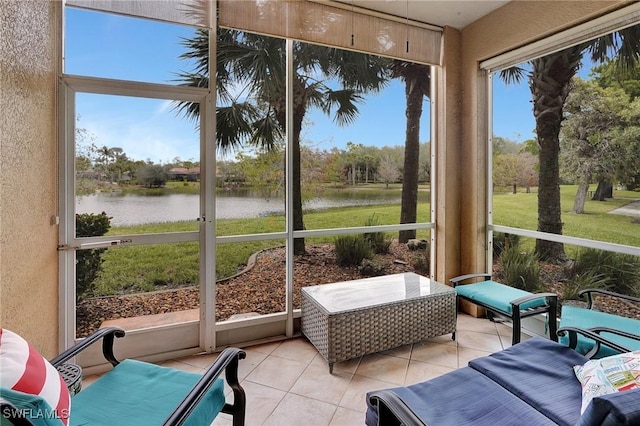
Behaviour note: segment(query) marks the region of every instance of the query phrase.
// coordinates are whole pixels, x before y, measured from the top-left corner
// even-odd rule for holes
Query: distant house
[[[200,177],[200,167],[185,168],[178,167],[168,170],[169,180],[182,181],[187,181],[194,182],[199,181]]]

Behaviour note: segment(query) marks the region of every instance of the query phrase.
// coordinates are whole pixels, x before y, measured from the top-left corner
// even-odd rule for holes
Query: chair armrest
[[[557,294],[553,293],[536,293],[529,295],[525,296],[515,299],[510,302],[514,307],[518,307],[522,304],[527,302],[541,298],[551,299],[555,299],[557,302]]]
[[[103,340],[102,345],[103,356],[115,367],[119,362],[115,357],[113,353],[113,345],[115,337],[121,338],[125,336],[125,331],[117,327],[107,327],[98,330],[75,345],[61,353],[50,361],[53,366],[57,367],[78,354],[91,345],[101,339]]]
[[[587,298],[587,308],[592,310],[593,300],[592,294],[595,293],[601,294],[613,297],[630,301],[640,303],[640,298],[610,291],[601,289],[585,289],[578,292],[578,296],[582,298],[585,294]]]
[[[491,279],[491,274],[480,273],[476,273],[474,274],[468,274],[459,276],[452,278],[449,280],[453,287],[457,286],[458,285],[463,281],[474,278],[483,278],[487,280]]]
[[[611,327],[592,327],[587,330],[595,333],[599,335],[604,332],[614,334],[632,339],[640,341],[640,335],[639,335],[622,330],[610,328]]]
[[[369,398],[370,402],[378,408],[378,425],[391,426],[427,426],[393,391],[387,390],[380,390],[370,393]]]
[[[640,336],[630,333],[605,327],[601,327],[586,329],[569,326],[559,327],[557,334],[560,336],[567,334],[569,338],[569,347],[575,349],[577,345],[577,334],[580,334],[594,341],[595,343],[593,348],[585,355],[587,358],[591,358],[599,352],[601,345],[605,345],[621,353],[631,352],[631,349],[625,347],[609,340],[598,333],[603,332],[607,332],[638,340],[640,340]]]
[[[244,413],[246,404],[245,393],[239,383],[237,373],[239,360],[246,358],[246,353],[238,348],[226,348],[220,354],[213,364],[212,363],[184,399],[165,421],[162,425],[169,426],[177,426],[183,424],[184,422],[203,397],[211,386],[224,371],[227,384],[232,388],[234,395],[234,402],[233,406],[227,403],[222,411],[234,414],[233,421],[233,425],[244,424]]]

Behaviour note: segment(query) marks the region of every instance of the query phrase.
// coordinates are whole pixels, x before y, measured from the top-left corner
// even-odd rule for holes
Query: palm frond
[[[196,59],[196,69],[193,71],[196,73],[208,75],[209,55],[209,33],[207,30],[197,29],[193,38],[181,38],[179,43],[187,50],[178,57],[181,59]]]
[[[326,114],[329,115],[330,113],[330,107],[327,103],[327,100],[325,94],[331,90],[331,89],[322,82],[316,81],[310,82],[312,83],[307,82],[305,92],[305,98],[309,106],[318,108]]]
[[[252,123],[252,134],[248,141],[251,145],[269,150],[275,149],[276,145],[284,139],[284,133],[275,116],[270,110],[269,113],[256,120]]]
[[[591,60],[594,62],[603,63],[609,61],[613,62],[615,75],[619,78],[624,78],[630,76],[635,69],[640,65],[640,25],[636,25],[596,38],[587,44],[586,50],[590,55]]]
[[[342,126],[348,125],[354,122],[357,117],[358,113],[357,103],[362,103],[364,99],[360,94],[350,89],[343,89],[341,90],[329,90],[325,92],[326,102],[327,103],[326,107],[330,112],[333,107],[337,106],[334,119],[337,125]]]
[[[194,1],[181,3],[180,7],[177,8],[182,11],[186,16],[193,18],[196,23],[201,26],[205,27],[209,26],[209,14],[211,13],[210,6],[212,3],[206,0],[196,0]]]
[[[353,89],[363,92],[376,92],[387,86],[389,82],[389,67],[392,60],[377,56],[339,49],[331,49],[333,69],[328,75],[337,77],[342,83],[344,87]]]
[[[420,64],[398,60],[393,60],[389,68],[391,77],[400,79],[405,82],[410,92],[418,88],[424,96],[430,97],[430,93],[431,87],[430,83],[431,79],[431,69],[429,65]]]
[[[180,101],[172,101],[172,110],[178,115],[182,114],[188,119],[194,121],[199,124],[199,103],[194,102]],[[197,84],[195,81],[193,85]],[[184,85],[189,85],[188,83]]]
[[[286,52],[284,40],[236,30],[218,28],[216,35],[216,87],[218,103],[226,106],[217,107],[217,144],[223,150],[235,148],[247,143],[270,148],[281,142],[283,137],[283,114],[286,97]],[[390,59],[305,43],[294,42],[294,61],[297,72],[294,91],[298,114],[304,115],[308,107],[316,106],[329,115],[335,110],[335,122],[339,125],[346,125],[354,122],[358,112],[357,104],[363,101],[362,93],[380,90],[387,84],[390,76]],[[208,31],[199,29],[193,39],[181,40],[187,51],[180,58],[197,61],[193,71],[178,74],[178,81],[185,85],[205,87],[209,84],[208,71],[209,61]],[[198,104],[181,103],[175,109],[195,120],[199,114]]]
[[[219,107],[216,109],[217,133],[216,140],[217,146],[224,152],[241,147],[251,136],[253,132],[252,124],[258,115],[258,112],[254,106],[246,102],[235,102],[228,106]]]
[[[516,84],[521,82],[527,75],[527,71],[523,68],[518,66],[514,66],[500,71],[499,74],[500,78],[507,84]]]

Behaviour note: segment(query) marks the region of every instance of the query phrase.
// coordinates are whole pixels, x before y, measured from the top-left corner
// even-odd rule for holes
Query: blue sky
[[[174,84],[175,72],[191,70],[191,64],[177,58],[185,50],[179,43],[181,37],[190,37],[195,30],[187,27],[67,8],[66,20],[65,73],[81,75]],[[178,157],[184,160],[198,160],[198,138],[193,123],[177,116],[170,101],[141,99],[82,94],[77,97],[77,127],[85,129],[91,134],[96,145],[122,148],[129,158],[165,163]],[[393,80],[388,88],[376,95],[371,95],[365,104],[361,105],[359,117],[354,125],[347,127],[336,127],[328,117],[318,111],[310,111],[302,136],[307,143],[319,149],[344,148],[349,141],[366,145],[387,146],[403,145],[405,130],[405,104],[403,83]],[[533,137],[535,124],[531,110],[531,98],[527,83],[506,86],[498,79],[494,79],[494,134],[517,141],[523,141]],[[429,101],[425,100],[420,141],[429,141]]]

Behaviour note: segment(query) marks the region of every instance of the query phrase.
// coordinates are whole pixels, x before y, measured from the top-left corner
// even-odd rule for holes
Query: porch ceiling
[[[334,0],[346,5],[370,10],[403,18],[409,17],[409,19],[442,27],[449,26],[460,29],[506,4],[509,0],[403,0]]]

